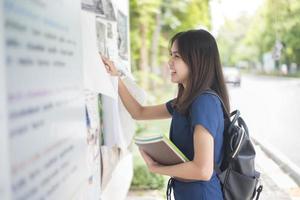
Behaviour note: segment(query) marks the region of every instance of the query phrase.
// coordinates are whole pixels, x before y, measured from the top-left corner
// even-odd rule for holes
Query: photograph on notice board
[[[82,9],[90,12],[94,12],[95,14],[104,15],[104,11],[103,0],[82,0],[81,3],[81,5]]]
[[[101,138],[103,134],[103,106],[101,96],[101,94],[98,94],[89,90],[85,90],[85,95],[86,103],[85,110],[86,116],[87,134],[87,144],[90,145],[95,145],[95,147],[99,147],[99,145],[102,141]]]
[[[96,19],[96,28],[97,42],[98,52],[102,54],[103,55],[107,56],[106,43],[106,25],[100,21]]]
[[[108,20],[116,21],[116,18],[115,9],[111,1],[112,0],[103,0],[104,10],[105,18]]]
[[[107,53],[107,57],[115,61],[117,65],[118,69],[121,64],[118,63],[119,59],[117,44],[117,22],[108,21],[106,24],[106,41]]]
[[[98,195],[100,191],[101,164],[100,155],[100,123],[98,107],[98,94],[89,90],[85,90],[85,113],[86,117],[87,135],[86,139],[87,143],[87,153],[86,158],[87,156],[86,163],[87,164],[88,186],[87,191],[88,199],[98,199]]]
[[[107,38],[112,39],[113,39],[113,29],[112,31],[113,27],[112,29],[112,24],[108,22],[107,25]]]
[[[119,55],[122,59],[126,60],[128,59],[128,55],[127,38],[127,16],[121,12],[119,10],[118,12],[117,23],[118,41],[118,47]]]

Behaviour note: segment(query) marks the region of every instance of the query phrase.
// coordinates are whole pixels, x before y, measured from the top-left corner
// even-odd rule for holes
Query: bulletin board
[[[101,191],[101,163],[100,146],[103,141],[103,120],[101,116],[101,96],[105,96],[119,103],[116,78],[111,77],[106,71],[100,58],[99,53],[115,61],[120,71],[130,75],[130,62],[128,10],[128,1],[95,0],[28,1],[6,0],[0,0],[0,88],[1,92],[0,97],[0,199],[100,199]]]
[[[83,88],[80,24],[80,2],[72,0],[54,1],[21,1],[3,0],[4,10],[4,31],[3,35],[5,62],[7,123],[10,169],[11,193],[12,199],[71,199],[77,196],[78,189],[84,185],[87,177],[85,168],[86,152],[85,134],[86,128],[84,110],[84,97],[82,93]]]

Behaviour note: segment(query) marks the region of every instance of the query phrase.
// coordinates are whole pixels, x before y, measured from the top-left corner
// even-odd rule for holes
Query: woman
[[[169,199],[171,187],[174,191],[174,196],[176,200],[216,200],[223,199],[220,183],[214,170],[214,164],[220,165],[223,154],[222,149],[223,139],[224,121],[222,105],[217,96],[203,92],[207,90],[212,90],[219,95],[224,103],[226,112],[230,111],[228,95],[220,62],[219,54],[216,42],[213,36],[207,31],[201,29],[177,33],[171,40],[169,66],[171,74],[171,81],[178,84],[178,90],[177,97],[164,104],[153,106],[142,106],[132,97],[121,80],[119,82],[119,94],[125,106],[135,120],[162,119],[172,117],[172,121],[170,131],[170,139],[187,157],[191,161],[185,163],[169,166],[163,166],[151,159],[145,152],[140,151],[148,167],[151,172],[174,177],[169,180],[167,195]],[[114,76],[118,75],[116,68],[112,62],[103,57],[102,58],[108,72]]]

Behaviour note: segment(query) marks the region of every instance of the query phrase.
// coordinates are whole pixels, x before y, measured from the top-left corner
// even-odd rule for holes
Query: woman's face
[[[170,58],[168,63],[169,65],[171,76],[171,81],[174,83],[181,83],[185,87],[187,82],[189,73],[189,69],[187,65],[182,59],[178,51],[177,44],[176,40],[172,45],[170,53]]]

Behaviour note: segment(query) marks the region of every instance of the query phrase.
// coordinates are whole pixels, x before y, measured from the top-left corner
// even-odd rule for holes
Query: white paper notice
[[[125,148],[127,147],[125,141],[123,131],[120,122],[119,112],[118,105],[118,100],[115,100],[109,97],[103,95],[102,97],[103,103],[103,115],[104,135],[104,144],[107,146],[111,147],[116,146],[121,148]]]
[[[130,114],[127,110],[122,102],[120,97],[119,96],[118,105],[120,120],[120,125],[121,125],[124,136],[123,137],[125,141],[126,147],[128,147],[132,143],[133,137],[135,133],[135,129],[136,125]],[[123,81],[130,93],[139,103],[143,105],[144,104],[146,99],[146,95],[145,91],[140,88],[139,87],[133,80],[128,77],[126,77]]]
[[[87,119],[88,123],[87,140],[86,138],[88,151],[87,158],[87,169],[88,175],[87,194],[85,199],[89,200],[100,199],[101,187],[100,182],[101,172],[100,149],[100,140],[101,142],[100,128],[99,107],[98,94],[87,90],[85,90],[86,110]]]
[[[110,75],[106,72],[105,67],[103,63],[100,58],[99,51],[97,46],[96,27],[96,18],[95,14],[85,11],[81,11],[82,39],[83,62],[84,74],[84,82],[85,88],[95,92],[104,94],[113,98],[113,99],[117,99],[117,92],[112,85]]]
[[[4,43],[3,33],[4,35],[3,28],[4,24],[2,18],[3,20],[3,4],[2,0],[0,0],[0,199],[6,200],[10,200],[10,181],[9,158],[9,154],[8,149],[9,151],[8,142],[7,122],[6,117],[7,119],[6,110],[6,100],[5,73],[4,58],[3,60],[4,50]]]
[[[4,32],[5,46],[7,106],[7,111],[11,172],[11,190],[13,199],[54,199],[78,199],[78,192],[87,182],[86,163],[86,128],[85,121],[81,51],[80,20],[80,0],[44,1],[22,1],[4,0],[4,21],[5,27]]]

